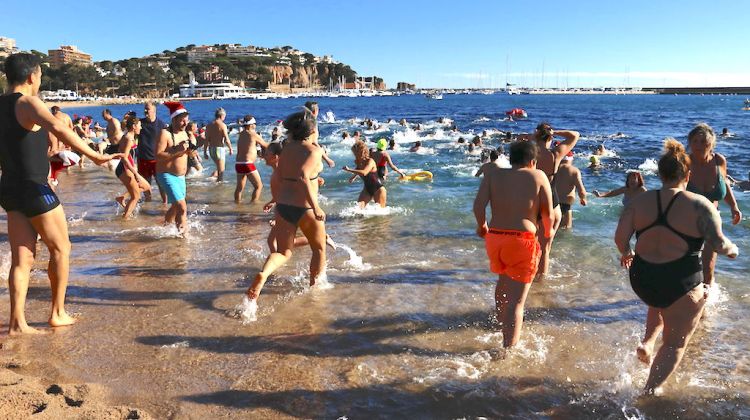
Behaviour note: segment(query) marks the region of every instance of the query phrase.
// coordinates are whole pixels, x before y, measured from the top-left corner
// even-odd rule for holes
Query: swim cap
[[[383,138],[382,138],[380,139],[379,139],[376,145],[377,149],[382,151],[386,149],[388,144],[387,140]]]
[[[590,162],[593,164],[598,164],[599,162],[599,160],[597,156],[591,156],[590,158]]]

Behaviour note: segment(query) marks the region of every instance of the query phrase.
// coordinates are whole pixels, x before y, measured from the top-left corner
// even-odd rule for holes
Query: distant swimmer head
[[[565,161],[572,162],[574,159],[574,155],[572,151],[569,151],[563,159]]]
[[[538,149],[536,143],[525,141],[516,141],[510,145],[509,162],[510,160],[511,165],[516,165],[522,167],[527,167],[534,166],[537,159]]]
[[[688,133],[688,145],[691,152],[700,152],[713,150],[716,140],[716,136],[712,127],[705,123],[699,123]]]
[[[593,165],[599,165],[599,158],[596,156],[591,156],[589,160],[592,166]]]
[[[220,107],[215,110],[215,118],[224,118],[226,115],[226,111],[221,107]]]
[[[283,122],[283,127],[287,130],[290,137],[296,141],[302,141],[308,138],[317,132],[317,124],[315,116],[307,109],[302,110],[304,111],[296,112],[288,116]]]
[[[376,145],[377,149],[381,151],[386,150],[386,149],[388,146],[388,141],[384,138],[380,138],[382,139],[379,139]]]
[[[687,179],[691,160],[689,156],[685,151],[684,146],[679,142],[673,138],[666,138],[664,145],[664,152],[658,163],[658,171],[661,179],[667,182],[682,181]]]
[[[462,144],[463,144],[467,141],[462,137],[460,137],[457,141],[457,143]]]

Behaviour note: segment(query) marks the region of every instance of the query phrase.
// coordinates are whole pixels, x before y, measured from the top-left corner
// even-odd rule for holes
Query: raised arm
[[[477,236],[484,237],[488,231],[488,228],[486,220],[486,207],[490,200],[490,177],[484,177],[481,182],[476,196],[474,201],[473,208],[474,215],[477,223]]]
[[[557,147],[558,152],[561,156],[565,156],[569,151],[573,149],[577,142],[580,137],[580,133],[576,131],[564,130],[554,130],[554,136],[562,137],[564,139]]]
[[[83,154],[97,164],[101,164],[121,155],[106,155],[98,153],[93,150],[72,130],[62,121],[54,117],[45,105],[43,101],[37,97],[28,96],[24,96],[22,101],[18,101],[18,108],[19,122],[23,127],[28,129],[33,128],[34,125],[38,125],[52,134],[59,140]]]
[[[698,216],[697,221],[697,227],[707,244],[711,246],[715,252],[733,258],[737,256],[739,252],[737,246],[722,234],[721,219],[719,213],[713,204],[703,197],[696,197],[694,200],[694,208]]]

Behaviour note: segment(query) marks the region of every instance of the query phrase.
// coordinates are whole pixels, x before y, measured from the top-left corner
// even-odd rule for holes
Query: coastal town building
[[[242,46],[239,44],[231,44],[227,46],[227,57],[256,57],[260,53],[256,47],[250,45],[246,46]]]
[[[58,49],[52,50],[48,50],[48,52],[50,63],[54,68],[65,64],[73,64],[87,66],[93,65],[92,59],[91,55],[81,51],[76,46],[70,45],[61,45]]]
[[[416,89],[416,85],[405,82],[399,82],[398,81],[396,90],[399,91],[415,91]]]
[[[11,54],[17,52],[16,43],[15,39],[0,36],[0,57],[6,57]]]
[[[193,48],[187,52],[187,58],[188,62],[193,63],[199,63],[203,60],[214,58],[218,55],[219,51],[218,48],[211,46],[207,46],[197,46]]]

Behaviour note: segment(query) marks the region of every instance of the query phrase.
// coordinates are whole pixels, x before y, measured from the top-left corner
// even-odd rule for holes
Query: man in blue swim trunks
[[[233,149],[229,137],[227,127],[223,120],[226,118],[226,111],[222,108],[218,108],[215,112],[215,120],[206,127],[206,139],[204,147],[204,154],[206,158],[211,157],[216,167],[216,171],[211,175],[217,177],[217,182],[223,181],[223,176],[225,169],[225,153],[227,148],[229,152],[229,156],[233,154]],[[208,154],[206,154],[206,148],[208,148]]]
[[[171,124],[162,131],[156,146],[156,178],[161,190],[165,192],[170,207],[165,216],[165,225],[174,223],[181,234],[185,234],[187,227],[187,219],[186,190],[185,176],[188,166],[189,138],[185,129],[189,121],[188,112],[180,102],[165,102],[164,105],[168,107],[170,112]]]

